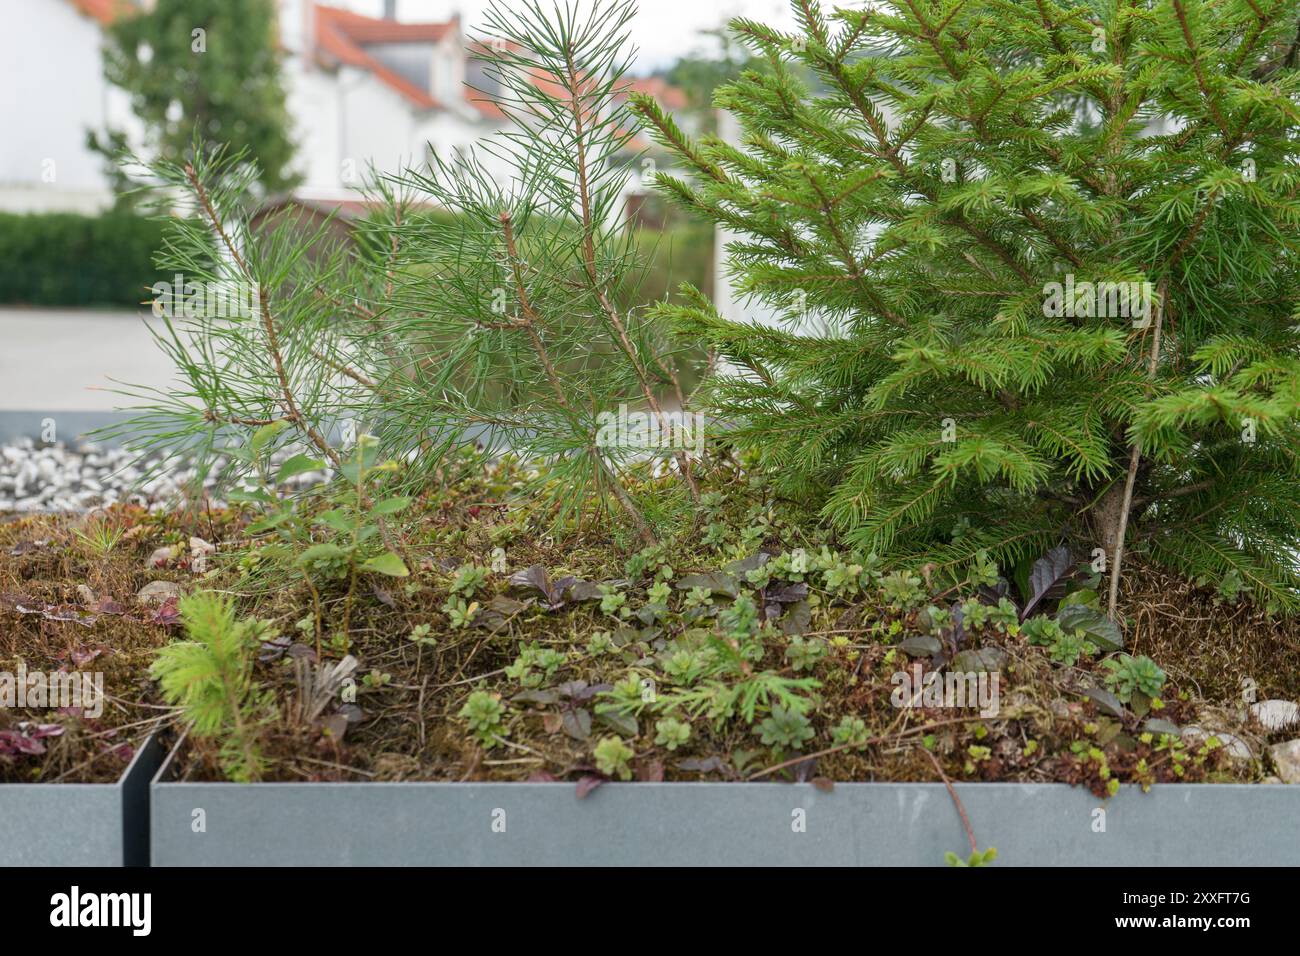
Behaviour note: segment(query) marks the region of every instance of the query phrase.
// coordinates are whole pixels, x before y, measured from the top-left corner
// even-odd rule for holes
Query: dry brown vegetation
[[[98,722],[51,714],[0,714],[0,730],[26,718],[65,725],[43,757],[0,758],[0,780],[112,780],[125,764],[122,743],[140,741],[147,732],[184,733],[182,716],[164,706],[147,670],[157,648],[183,636],[171,605],[137,605],[135,594],[152,580],[241,593],[241,611],[274,621],[283,637],[278,646],[264,646],[255,676],[273,695],[278,715],[260,736],[271,780],[576,780],[598,776],[592,749],[600,738],[622,732],[634,753],[629,765],[639,779],[727,779],[934,780],[933,755],[953,780],[1069,781],[1104,793],[1108,781],[1259,780],[1269,771],[1260,761],[1231,759],[1222,748],[1173,748],[1143,734],[1143,718],[1108,715],[1083,694],[1101,678],[1095,659],[1064,667],[1014,633],[973,630],[966,647],[1002,650],[1000,713],[983,719],[973,709],[897,708],[889,700],[898,670],[938,662],[905,654],[899,642],[927,631],[925,606],[889,607],[877,587],[833,597],[817,585],[807,618],[786,628],[790,604],[762,631],[763,654],[750,671],[818,679],[809,716],[815,735],[798,749],[767,746],[744,719],[693,719],[691,739],[673,752],[655,744],[655,715],[645,712],[632,732],[606,723],[574,681],[612,686],[630,672],[659,675],[661,694],[676,689],[661,671],[668,652],[701,639],[731,602],[719,593],[710,609],[686,609],[687,588],[675,587],[661,617],[646,616],[647,592],[660,565],[671,565],[672,580],[718,570],[746,554],[738,538],[747,526],[766,552],[819,547],[781,507],[734,491],[710,518],[733,529],[721,545],[705,545],[701,527],[685,528],[675,542],[639,560],[612,540],[595,535],[555,540],[499,501],[488,484],[468,482],[418,501],[403,541],[413,570],[409,579],[367,577],[349,612],[347,634],[339,633],[345,594],[340,586],[318,588],[327,660],[355,656],[359,712],[344,721],[331,705],[319,720],[294,719],[303,668],[312,665],[313,598],[303,579],[260,559],[243,530],[249,516],[235,511],[181,511],[164,517],[124,508],[102,515],[11,518],[0,524],[0,670],[76,667],[104,672],[108,702]],[[1270,619],[1246,602],[1226,603],[1209,590],[1136,565],[1125,576],[1131,653],[1149,655],[1169,673],[1160,708],[1147,716],[1231,733],[1259,755],[1270,736],[1244,716],[1243,680],[1252,680],[1258,697],[1300,697],[1300,621]],[[616,619],[590,593],[547,610],[538,590],[510,583],[509,576],[534,565],[590,583],[615,582],[632,614]],[[482,609],[469,627],[454,629],[442,608],[459,566],[487,563],[498,546],[509,556],[507,573],[489,573],[475,597]],[[498,694],[508,706],[501,744],[484,750],[459,714],[476,689]],[[563,663],[530,687],[507,671],[527,644],[565,653]],[[212,744],[188,740],[181,771],[196,778],[220,777]],[[784,653],[793,633],[825,650],[811,671],[796,673]],[[186,544],[193,536],[217,546],[212,569],[200,576],[188,566]],[[830,730],[844,717],[861,718],[863,747],[833,745]],[[93,532],[107,527],[121,534],[107,551],[97,550]],[[150,555],[169,545],[180,557],[149,567]],[[429,626],[428,642],[410,639],[419,625]],[[738,487],[720,474],[714,487]],[[593,649],[598,633],[613,646]]]

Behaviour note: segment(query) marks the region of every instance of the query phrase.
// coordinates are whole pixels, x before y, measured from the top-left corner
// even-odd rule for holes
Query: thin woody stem
[[[204,420],[212,423],[227,424],[249,427],[262,427],[283,422],[292,422],[287,418],[258,418],[231,416],[223,416],[210,409],[205,409],[203,413]]]
[[[295,398],[284,362],[278,333],[269,308],[267,290],[256,280],[239,250],[227,232],[192,164],[186,164],[185,174],[209,221],[247,281],[257,288],[262,326],[266,336],[267,345],[286,411],[286,418],[299,428],[337,469],[342,463],[340,456],[302,412]]]
[[[507,256],[522,317],[507,325],[525,331],[560,406],[572,416],[577,416],[565,392],[554,364],[537,328],[540,322],[525,285],[511,219],[508,212],[501,212],[500,219]],[[598,447],[593,442],[589,450],[598,468],[609,483],[617,501],[634,523],[641,538],[648,546],[658,543],[643,516],[605,460]]]
[[[936,757],[927,749],[923,747],[922,751],[930,758],[958,812],[973,855],[978,852],[977,842],[966,811],[951,782]]]
[[[1108,613],[1113,618],[1117,610],[1120,573],[1130,509],[1132,505],[1136,477],[1140,461],[1140,447],[1134,442],[1131,452],[1116,536],[1114,561],[1112,565],[1108,599]],[[1168,271],[1157,289],[1155,307],[1156,313],[1147,372],[1148,381],[1154,381],[1157,372],[1168,281]],[[1213,207],[1214,193],[1206,201],[1187,233],[1171,255],[1165,269],[1170,270],[1183,258],[1199,235]]]
[[[638,355],[620,315],[614,307],[600,278],[596,264],[593,222],[586,142],[586,130],[581,99],[579,70],[574,62],[572,48],[565,49],[568,107],[573,118],[578,188],[583,237],[582,244],[582,261],[587,280],[596,297],[601,310],[633,368],[648,406],[665,429],[671,428],[650,383],[648,371]],[[674,457],[693,499],[699,501],[699,490],[692,474],[688,457],[682,450],[676,450]],[[656,354],[655,362],[668,373],[679,397],[682,391],[675,377]]]
[[[1135,482],[1141,455],[1139,442],[1133,441],[1124,492],[1118,520],[1114,558],[1111,569],[1108,603],[1108,613],[1113,619],[1117,609],[1120,574],[1130,509],[1132,505]],[[1148,379],[1154,380],[1158,366],[1167,283],[1167,279],[1162,279],[1156,294],[1154,327],[1148,369]]]

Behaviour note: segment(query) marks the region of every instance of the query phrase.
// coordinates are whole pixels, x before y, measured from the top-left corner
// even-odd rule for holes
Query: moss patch
[[[165,724],[183,732],[184,717],[163,707],[147,669],[159,645],[184,637],[169,610],[134,605],[137,591],[155,579],[238,594],[241,612],[272,621],[282,637],[256,648],[255,681],[270,692],[275,716],[258,734],[269,780],[742,780],[747,779],[934,780],[934,757],[952,780],[1066,781],[1104,794],[1119,781],[1258,780],[1268,771],[1257,759],[1234,759],[1223,746],[1179,739],[1168,726],[1196,724],[1231,736],[1258,755],[1273,736],[1246,718],[1239,703],[1245,678],[1265,697],[1300,697],[1300,626],[1133,564],[1125,593],[1131,655],[1149,654],[1169,676],[1153,704],[1140,696],[1121,709],[1089,688],[1105,688],[1101,652],[1062,664],[1059,648],[1038,646],[993,588],[888,570],[809,531],[807,516],[767,497],[735,470],[712,473],[700,510],[662,523],[677,526],[657,549],[638,550],[598,531],[546,532],[508,502],[519,473],[506,465],[420,497],[404,516],[400,543],[409,577],[315,578],[294,565],[294,548],[273,534],[249,537],[250,510],[157,515],[122,508],[96,518],[31,517],[0,524],[0,669],[78,667],[103,671],[110,700],[100,721],[46,713],[0,713],[0,730],[28,719],[65,726],[44,755],[0,758],[0,779],[115,780],[127,754],[119,745]],[[909,680],[986,667],[998,673],[996,714],[923,694],[913,706],[897,706]],[[217,741],[188,736],[180,772],[189,779],[221,779]],[[312,717],[306,696],[325,671],[351,656],[358,664]],[[188,563],[192,536],[215,546],[211,569],[198,575]],[[149,555],[167,545],[176,557],[149,568]],[[1086,575],[1078,571],[1067,588],[1086,594]],[[110,549],[103,529],[121,532]],[[976,676],[960,686],[977,696]],[[98,650],[80,666],[68,660]],[[1055,614],[1056,596],[1040,609]]]

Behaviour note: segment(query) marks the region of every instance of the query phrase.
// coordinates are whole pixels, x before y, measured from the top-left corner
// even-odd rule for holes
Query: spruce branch
[[[1284,483],[1300,453],[1300,310],[1292,249],[1300,244],[1293,134],[1300,77],[1277,69],[1261,84],[1254,71],[1288,55],[1300,5],[1242,0],[1099,10],[1083,3],[903,0],[826,19],[812,0],[794,0],[801,37],[742,19],[732,29],[771,66],[718,89],[714,99],[741,127],[736,145],[694,142],[648,102],[634,106],[689,174],[657,177],[670,199],[737,234],[726,250],[736,289],[791,323],[791,330],[731,326],[695,303],[661,311],[680,332],[715,348],[722,360],[699,398],[728,423],[728,443],[755,455],[782,494],[808,498],[850,543],[880,549],[888,563],[969,561],[976,540],[1001,562],[1026,559],[1034,547],[1071,539],[1088,548],[1099,530],[1117,575],[1138,546],[1187,574],[1239,573],[1255,597],[1277,607],[1300,610],[1300,570],[1293,558],[1300,540],[1300,510]],[[1127,287],[1143,302],[1131,313],[1112,296]]]

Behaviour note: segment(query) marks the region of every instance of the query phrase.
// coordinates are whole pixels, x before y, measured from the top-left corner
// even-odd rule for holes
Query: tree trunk
[[[1118,538],[1121,521],[1125,488],[1125,482],[1121,480],[1113,483],[1093,508],[1093,525],[1099,546],[1104,549],[1108,566],[1114,559],[1119,542]]]

